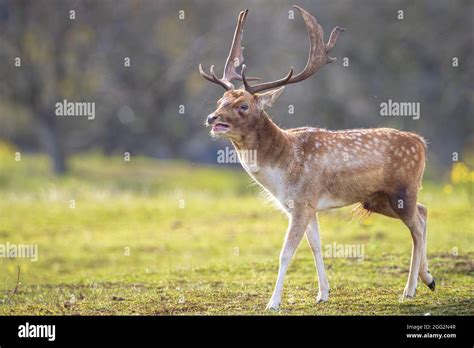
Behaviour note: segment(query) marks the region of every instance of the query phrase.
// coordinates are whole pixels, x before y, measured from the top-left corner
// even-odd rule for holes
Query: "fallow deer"
[[[427,208],[417,201],[417,193],[420,188],[425,165],[426,143],[422,137],[414,133],[385,128],[330,131],[325,129],[306,127],[291,129],[280,129],[265,112],[265,107],[270,107],[283,91],[284,86],[307,79],[325,65],[337,60],[327,55],[344,29],[336,26],[331,33],[328,42],[324,43],[323,30],[314,17],[301,7],[294,6],[302,15],[310,40],[310,50],[306,68],[295,76],[292,68],[284,78],[270,82],[251,84],[257,78],[247,78],[245,65],[237,72],[244,59],[242,43],[243,27],[249,10],[240,12],[231,47],[225,66],[222,78],[217,78],[212,65],[209,73],[204,72],[200,64],[199,71],[204,78],[225,88],[226,92],[217,103],[217,109],[207,117],[206,124],[212,126],[211,135],[227,137],[236,149],[242,165],[251,177],[267,191],[289,218],[289,224],[280,255],[277,281],[267,309],[278,309],[280,305],[284,278],[293,255],[305,234],[315,260],[319,286],[317,303],[327,301],[329,294],[329,283],[324,270],[317,216],[318,212],[358,203],[364,211],[377,213],[401,220],[408,227],[412,237],[412,250],[409,274],[402,298],[415,297],[418,277],[431,289],[435,289],[435,281],[429,271],[426,253],[427,243]],[[244,156],[239,155],[244,151],[257,151],[257,163],[246,163]],[[233,80],[243,81],[243,87],[235,88]]]

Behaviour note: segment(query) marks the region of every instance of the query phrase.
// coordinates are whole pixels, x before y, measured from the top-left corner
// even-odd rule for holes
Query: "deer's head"
[[[332,31],[328,42],[324,43],[324,31],[313,16],[299,6],[294,6],[302,15],[307,29],[310,41],[310,49],[307,64],[303,71],[296,75],[293,74],[293,67],[286,76],[278,80],[251,85],[249,81],[259,80],[253,77],[246,77],[246,66],[242,64],[244,60],[242,43],[243,29],[248,10],[240,11],[230,51],[226,61],[222,78],[217,78],[212,65],[209,73],[204,72],[202,66],[199,65],[200,74],[206,79],[223,87],[226,91],[223,96],[217,103],[217,109],[207,117],[206,124],[212,127],[211,134],[216,135],[224,135],[230,138],[239,138],[251,131],[260,118],[264,108],[270,107],[283,91],[285,85],[295,83],[307,79],[327,63],[333,62],[336,58],[329,57],[328,53],[334,45],[340,33],[346,29],[335,27]],[[235,80],[242,81],[243,86],[237,89],[233,84]],[[236,70],[242,65],[240,73]]]

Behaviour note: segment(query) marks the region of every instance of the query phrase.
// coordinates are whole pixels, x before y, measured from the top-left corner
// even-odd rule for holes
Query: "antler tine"
[[[230,86],[216,76],[214,72],[214,65],[211,66],[210,71],[211,75],[208,74],[204,72],[204,71],[201,64],[199,64],[199,71],[202,77],[209,81],[220,85],[226,89],[226,90],[230,90],[231,88],[231,86]]]
[[[241,71],[241,75],[244,86],[247,91],[249,91],[251,90],[251,86],[249,85],[247,81],[248,81],[245,76],[246,69],[246,65],[244,64],[242,67]]]
[[[273,89],[283,85],[287,84],[288,82],[291,78],[293,74],[293,67],[291,67],[289,73],[283,78],[272,82],[268,82],[260,85],[262,85],[266,85],[264,89]],[[242,71],[242,78],[246,91],[247,91],[252,94],[262,91],[254,87],[256,87],[261,86],[259,85],[254,86],[250,86],[247,81],[250,81],[250,78],[246,78],[245,75],[246,66],[244,65],[243,64]]]
[[[219,79],[215,73],[214,70],[214,65],[211,65],[210,70],[210,72],[214,80],[218,83],[222,85],[225,89],[229,90],[234,89],[234,87],[232,83],[225,79]]]
[[[248,81],[252,81],[259,80],[261,79],[257,77],[247,77],[245,76],[246,66],[244,63],[242,66],[241,72],[241,76],[240,76],[236,79],[243,81],[245,89],[248,91],[250,87],[248,83]]]
[[[199,71],[202,77],[211,82],[216,83],[222,86],[227,90],[231,89],[229,85],[219,79],[215,74],[215,72],[212,76],[204,72],[204,71],[201,64],[199,64]],[[248,81],[253,81],[260,80],[260,78],[256,77],[249,77],[245,79]],[[242,77],[240,76],[236,79],[242,81]],[[211,74],[212,74],[214,70],[212,65],[212,70]]]
[[[201,75],[203,77],[209,81],[212,82],[216,82],[213,77],[208,74],[205,72],[204,71],[202,67],[202,64],[199,64],[199,72]]]
[[[326,45],[323,40],[324,33],[323,28],[319,25],[314,17],[301,7],[294,5],[294,6],[301,14],[306,26],[310,41],[310,49],[307,63],[303,71],[296,75],[288,74],[285,78],[278,80],[259,84],[252,86],[247,90],[251,93],[256,93],[264,90],[276,88],[283,85],[295,83],[306,79],[318,71],[323,66],[327,63],[333,62],[336,59],[329,57],[327,53],[333,48],[340,33],[346,29],[336,27],[332,32],[330,38]]]
[[[326,52],[329,52],[334,46],[340,33],[345,31],[347,29],[336,26],[331,33],[327,44],[326,45]],[[328,62],[326,63],[331,63],[337,60],[335,59],[337,58],[329,57],[328,57]]]

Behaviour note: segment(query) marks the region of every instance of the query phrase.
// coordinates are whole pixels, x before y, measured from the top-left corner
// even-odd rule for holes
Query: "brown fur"
[[[332,131],[318,128],[306,127],[283,130],[278,127],[263,110],[258,110],[256,106],[258,95],[254,96],[243,90],[236,90],[225,93],[223,98],[231,103],[217,109],[218,120],[230,124],[231,130],[227,135],[237,150],[257,150],[259,166],[279,167],[287,171],[288,186],[301,182],[305,183],[312,198],[326,194],[333,197],[344,197],[350,204],[360,202],[367,210],[398,218],[386,205],[390,199],[406,199],[416,202],[416,195],[421,183],[425,165],[425,154],[426,144],[422,137],[414,133],[385,128]],[[248,103],[250,107],[248,113],[234,112],[241,103]]]
[[[308,61],[303,71],[293,76],[292,68],[284,79],[251,85],[245,75],[246,68],[244,64],[239,74],[236,69],[243,61],[242,39],[244,23],[249,10],[240,11],[229,55],[226,61],[222,78],[217,77],[211,65],[209,75],[199,66],[200,73],[204,78],[225,88],[228,92],[218,101],[216,111],[208,116],[207,123],[212,126],[212,135],[225,135],[236,148],[244,168],[255,181],[259,183],[289,216],[289,225],[280,255],[278,276],[273,294],[266,309],[277,309],[280,304],[284,278],[291,260],[305,233],[314,257],[319,283],[318,302],[327,300],[329,295],[329,283],[325,273],[317,217],[317,212],[357,203],[367,213],[374,212],[402,220],[411,232],[413,244],[408,280],[402,297],[413,297],[416,291],[418,274],[424,283],[434,290],[434,281],[428,270],[426,255],[426,233],[427,209],[417,202],[417,192],[420,187],[425,165],[426,144],[422,138],[416,134],[387,128],[334,131],[308,127],[284,130],[275,125],[264,111],[264,107],[270,107],[281,93],[285,85],[299,82],[311,76],[326,64],[336,61],[327,54],[334,46],[339,35],[344,29],[336,26],[331,33],[328,42],[324,43],[323,29],[312,15],[298,6],[294,6],[301,14],[306,26],[310,42]],[[244,151],[257,152],[257,163],[250,162]],[[246,89],[235,89],[233,81],[241,79]]]
[[[426,258],[426,208],[417,203],[417,194],[420,187],[425,166],[426,144],[423,138],[414,133],[387,128],[361,129],[334,131],[319,128],[305,127],[284,130],[278,127],[264,111],[264,106],[270,106],[280,92],[274,91],[253,95],[244,90],[230,90],[219,101],[211,124],[225,123],[229,128],[224,134],[238,151],[249,150],[257,152],[258,168],[248,173],[279,202],[292,219],[283,251],[292,249],[316,212],[357,203],[368,213],[376,213],[402,220],[410,230],[414,243],[409,279],[404,292],[405,298],[414,296],[418,271],[424,283],[434,288],[433,278],[429,274]],[[241,109],[243,104],[248,105],[248,110]],[[285,204],[287,200],[294,201],[292,205]]]

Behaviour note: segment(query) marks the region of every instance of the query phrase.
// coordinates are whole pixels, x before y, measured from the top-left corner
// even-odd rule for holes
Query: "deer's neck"
[[[259,167],[266,166],[276,167],[285,165],[290,155],[291,147],[287,134],[273,122],[267,114],[263,111],[255,124],[249,132],[237,140],[233,139],[231,140],[236,150],[255,153],[257,161]]]

